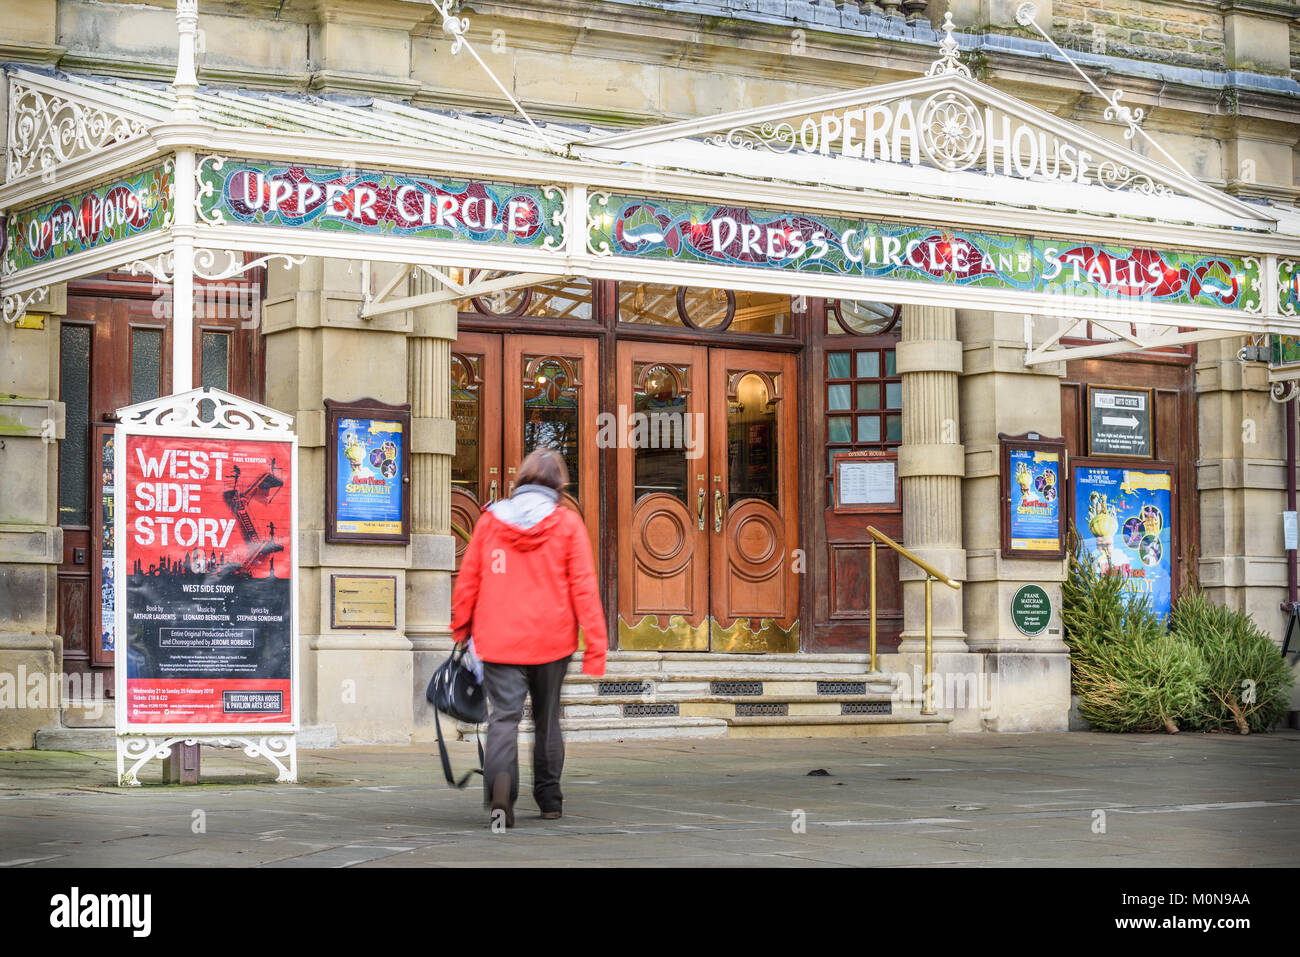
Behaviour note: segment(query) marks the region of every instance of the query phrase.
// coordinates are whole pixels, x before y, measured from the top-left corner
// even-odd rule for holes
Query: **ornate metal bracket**
[[[127,407],[121,422],[134,427],[173,429],[191,427],[206,431],[234,431],[280,434],[288,437],[293,435],[293,418],[272,408],[248,401],[221,391],[204,387]]]
[[[8,324],[16,323],[24,315],[32,304],[37,301],[48,301],[49,295],[49,286],[42,286],[34,289],[27,293],[8,294],[3,297],[3,321]]]
[[[287,270],[306,261],[306,257],[275,253],[265,255],[247,262],[242,261],[236,251],[202,247],[195,250],[194,261],[194,278],[206,281],[219,281],[237,276],[276,260],[283,261],[283,268]],[[147,260],[135,260],[120,267],[120,271],[128,272],[132,275],[147,273],[160,283],[169,284],[174,280],[174,252],[168,251]],[[219,255],[227,256],[226,264],[220,268],[215,268]]]
[[[1107,104],[1104,118],[1118,120],[1126,125],[1124,136],[1129,140],[1138,135],[1160,152],[1172,167],[1190,177],[1190,173],[1139,125],[1145,117],[1143,109],[1126,107],[1119,102],[1124,95],[1124,90],[1118,89],[1112,94],[1107,94],[1071,59],[1036,21],[1037,7],[1033,2],[1024,2],[1016,10],[1016,21],[1023,27],[1033,27],[1043,38]]]
[[[203,200],[213,195],[215,188],[213,184],[205,181],[202,176],[204,165],[210,163],[214,172],[220,171],[224,167],[225,157],[218,155],[208,155],[197,161],[194,166],[195,190],[194,204],[196,217],[198,222],[216,226],[225,225],[226,221],[223,212],[219,209],[209,216],[204,211],[202,207]]]
[[[149,128],[145,118],[121,113],[48,90],[42,90],[14,78],[9,81],[9,107],[7,177],[9,181],[38,171],[43,177],[52,175],[60,165],[109,145],[144,136]]]
[[[452,14],[453,0],[428,0],[441,16],[443,21],[442,26],[444,33],[453,38],[451,53],[456,56],[462,48],[467,49],[476,61],[501,92],[520,114],[536,136],[542,148],[550,152],[555,152],[554,148],[514,96],[482,59],[468,39],[469,18],[458,18]]]
[[[1300,399],[1300,379],[1291,379],[1272,382],[1270,389],[1270,398],[1276,403],[1286,403],[1294,399]]]
[[[172,745],[182,743],[187,745],[204,744],[226,747],[242,746],[245,754],[253,758],[264,757],[277,768],[277,783],[297,783],[296,739],[293,733],[250,737],[227,735],[187,735],[154,737],[146,735],[120,735],[117,739],[117,770],[119,787],[139,787],[138,773],[151,759],[163,760],[169,756]]]

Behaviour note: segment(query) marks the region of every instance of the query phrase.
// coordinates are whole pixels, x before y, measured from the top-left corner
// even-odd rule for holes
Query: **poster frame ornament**
[[[127,599],[121,585],[127,578],[127,497],[126,440],[128,436],[277,443],[290,445],[289,512],[288,643],[290,712],[288,722],[137,723],[129,720],[127,704],[127,667],[120,659],[115,668],[115,725],[118,786],[139,786],[138,771],[151,760],[168,758],[172,743],[203,744],[228,747],[240,742],[249,757],[266,757],[277,769],[277,783],[296,782],[296,752],[300,718],[298,491],[299,444],[291,416],[216,388],[203,387],[118,409],[114,435],[114,521],[114,579],[119,591],[115,598],[116,652],[128,648]]]
[[[1017,434],[999,433],[999,475],[1000,503],[999,507],[1001,552],[1003,558],[1023,558],[1047,560],[1063,560],[1066,556],[1066,508],[1062,500],[1067,493],[1069,477],[1069,457],[1064,437],[1052,437],[1033,431]],[[1037,452],[1053,452],[1057,454],[1056,536],[1057,547],[1053,549],[1036,549],[1013,546],[1012,493],[1012,455],[1018,451]]]
[[[1076,495],[1075,483],[1080,471],[1086,469],[1102,469],[1115,472],[1165,473],[1169,478],[1169,515],[1165,517],[1164,522],[1169,531],[1170,604],[1179,594],[1182,577],[1179,570],[1186,559],[1179,552],[1181,536],[1178,519],[1180,504],[1176,464],[1171,462],[1158,460],[1145,460],[1128,462],[1112,457],[1077,457],[1070,460],[1071,477],[1068,492],[1068,506],[1069,520],[1080,540],[1081,547],[1088,538],[1086,515],[1081,527],[1079,518],[1076,514]],[[1123,534],[1122,524],[1115,534]]]
[[[835,453],[832,460],[832,495],[833,511],[838,514],[849,514],[896,513],[901,511],[901,479],[898,467],[898,455],[896,450],[868,449],[840,452]],[[892,501],[877,503],[843,503],[841,485],[841,469],[843,465],[863,462],[888,462],[892,464],[894,476],[894,489]]]
[[[393,544],[410,544],[410,530],[411,420],[411,404],[391,405],[368,397],[350,402],[325,399],[326,423],[325,487],[326,491],[325,514],[326,523],[325,538],[326,543]],[[396,534],[361,532],[342,532],[337,530],[339,519],[339,493],[337,477],[339,452],[339,422],[344,418],[400,422],[403,438],[399,461],[401,504],[401,532]]]

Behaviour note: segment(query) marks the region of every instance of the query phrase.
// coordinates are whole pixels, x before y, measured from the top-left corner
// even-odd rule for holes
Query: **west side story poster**
[[[126,694],[127,724],[291,724],[292,558],[292,442],[124,435],[124,541],[117,542],[124,555],[125,638]]]

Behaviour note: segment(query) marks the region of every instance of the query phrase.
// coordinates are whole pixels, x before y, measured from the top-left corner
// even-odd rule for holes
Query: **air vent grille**
[[[710,694],[720,696],[761,696],[763,692],[763,683],[758,681],[734,680],[710,681]]]
[[[598,683],[598,696],[613,696],[636,695],[651,693],[653,689],[651,682],[643,680],[633,681],[603,681]]]
[[[852,681],[817,681],[817,695],[842,695],[849,694],[858,695],[866,693],[866,682]]]
[[[866,714],[880,714],[887,715],[892,714],[892,703],[888,701],[882,702],[844,702],[841,706],[841,713],[845,715]]]
[[[764,703],[738,703],[736,707],[736,717],[757,716],[788,716],[788,703],[762,702]]]
[[[675,704],[633,704],[623,704],[623,717],[675,716],[679,716],[679,706]]]

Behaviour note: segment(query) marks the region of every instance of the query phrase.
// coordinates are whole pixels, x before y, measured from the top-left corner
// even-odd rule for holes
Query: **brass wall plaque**
[[[331,627],[337,629],[397,629],[396,601],[397,597],[396,576],[364,575],[331,575]]]

